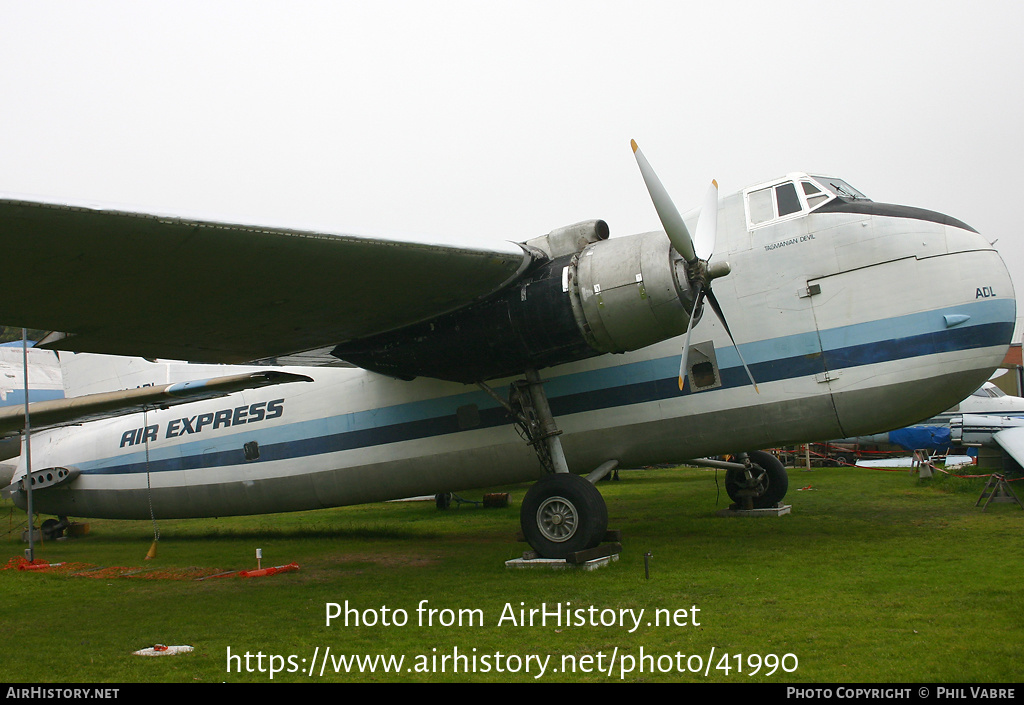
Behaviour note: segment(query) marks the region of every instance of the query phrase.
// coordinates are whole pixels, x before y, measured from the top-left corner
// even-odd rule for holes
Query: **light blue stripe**
[[[59,389],[55,390],[29,389],[29,399],[30,403],[64,398],[64,391]],[[0,401],[0,407],[12,406],[17,405],[24,406],[25,400],[25,393],[23,388],[7,392],[6,399]]]
[[[209,450],[220,451],[240,448],[243,441],[257,440],[262,446],[384,427],[454,415],[459,407],[475,403],[482,410],[495,408],[498,404],[481,390],[460,394],[265,428],[251,428],[214,439],[201,439],[169,448],[150,450],[150,460],[154,461],[200,454]],[[1013,321],[1016,309],[1013,300],[1000,299],[830,329],[821,334],[829,351],[913,336],[946,331],[943,315],[952,312],[969,312],[972,326]],[[548,397],[554,398],[671,378],[678,374],[679,356],[666,357],[554,377],[545,382]],[[822,352],[817,343],[817,333],[805,333],[741,345],[746,361],[752,365]],[[110,464],[145,463],[145,450],[79,465],[83,469],[100,468]],[[720,369],[739,367],[739,359],[732,346],[716,349]]]
[[[1014,300],[1006,299],[994,299],[949,308],[876,321],[824,330],[821,334],[822,345],[826,352],[858,345],[905,338],[930,333],[946,332],[945,315],[969,315],[972,326],[1014,321],[1016,308]]]

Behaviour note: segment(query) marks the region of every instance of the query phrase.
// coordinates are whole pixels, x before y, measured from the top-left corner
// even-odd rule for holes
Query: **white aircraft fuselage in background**
[[[1017,314],[1008,269],[986,239],[965,225],[936,213],[845,197],[824,179],[797,174],[721,199],[715,262],[728,261],[732,273],[715,280],[715,291],[760,392],[755,392],[723,327],[714,315],[703,315],[692,332],[685,392],[676,383],[687,311],[674,337],[623,354],[601,354],[540,370],[568,464],[576,472],[587,472],[611,459],[628,468],[814,440],[865,435],[910,425],[949,408],[979,387],[1004,358]],[[533,451],[521,439],[503,407],[475,385],[420,377],[407,382],[365,369],[313,367],[300,370],[315,381],[236,393],[224,398],[34,433],[32,440],[33,469],[68,466],[80,472],[72,482],[33,493],[37,512],[80,517],[149,518],[192,517],[266,513],[346,505],[537,479],[542,473]],[[653,297],[654,273],[631,270],[579,294],[585,305],[610,306],[618,296]],[[210,369],[135,361],[131,380],[111,382],[110,389],[208,375]],[[563,280],[623,237],[587,244]],[[664,233],[649,233],[650,251],[673,257]],[[511,378],[488,382],[502,395]],[[24,507],[24,492],[15,492],[15,502]]]
[[[0,407],[24,407],[26,395],[23,358],[27,356],[29,373],[28,386],[28,397],[30,402],[62,398],[64,394],[61,377],[61,371],[57,356],[54,352],[29,348],[27,354],[23,354],[21,343],[0,345]],[[8,438],[0,438],[0,485],[5,486],[10,482],[13,474],[13,466],[3,462],[20,455],[21,440],[15,436]]]

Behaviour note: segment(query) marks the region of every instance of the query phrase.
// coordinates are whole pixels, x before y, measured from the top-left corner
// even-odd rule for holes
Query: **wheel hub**
[[[563,497],[555,496],[545,500],[537,509],[537,525],[544,537],[555,542],[564,542],[571,538],[576,531],[578,517],[574,505]]]
[[[767,473],[758,469],[754,469],[751,473],[750,477],[741,483],[742,487],[756,497],[764,494],[767,489],[768,480],[767,479]]]

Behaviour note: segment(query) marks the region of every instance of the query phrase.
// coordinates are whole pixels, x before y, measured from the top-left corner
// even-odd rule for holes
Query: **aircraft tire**
[[[40,529],[44,538],[47,540],[54,540],[63,536],[65,527],[66,525],[56,519],[51,518],[42,522]]]
[[[597,546],[603,539],[607,530],[607,507],[599,491],[591,482],[580,476],[567,473],[556,473],[542,478],[528,489],[521,506],[521,528],[527,540],[537,553],[544,558],[565,559],[572,553]]]
[[[788,490],[788,475],[782,463],[773,455],[764,451],[750,451],[748,455],[755,468],[761,471],[758,488],[759,492],[752,500],[752,508],[759,509],[775,507],[785,496]],[[727,493],[732,500],[738,504],[743,505],[743,496],[739,493],[743,488],[745,478],[743,472],[738,470],[729,470],[726,474],[726,487]]]

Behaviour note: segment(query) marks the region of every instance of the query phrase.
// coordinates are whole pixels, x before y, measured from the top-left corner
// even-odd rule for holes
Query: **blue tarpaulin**
[[[921,425],[908,427],[892,431],[888,434],[890,442],[907,450],[928,449],[943,449],[951,447],[951,432],[949,426],[927,426]]]

